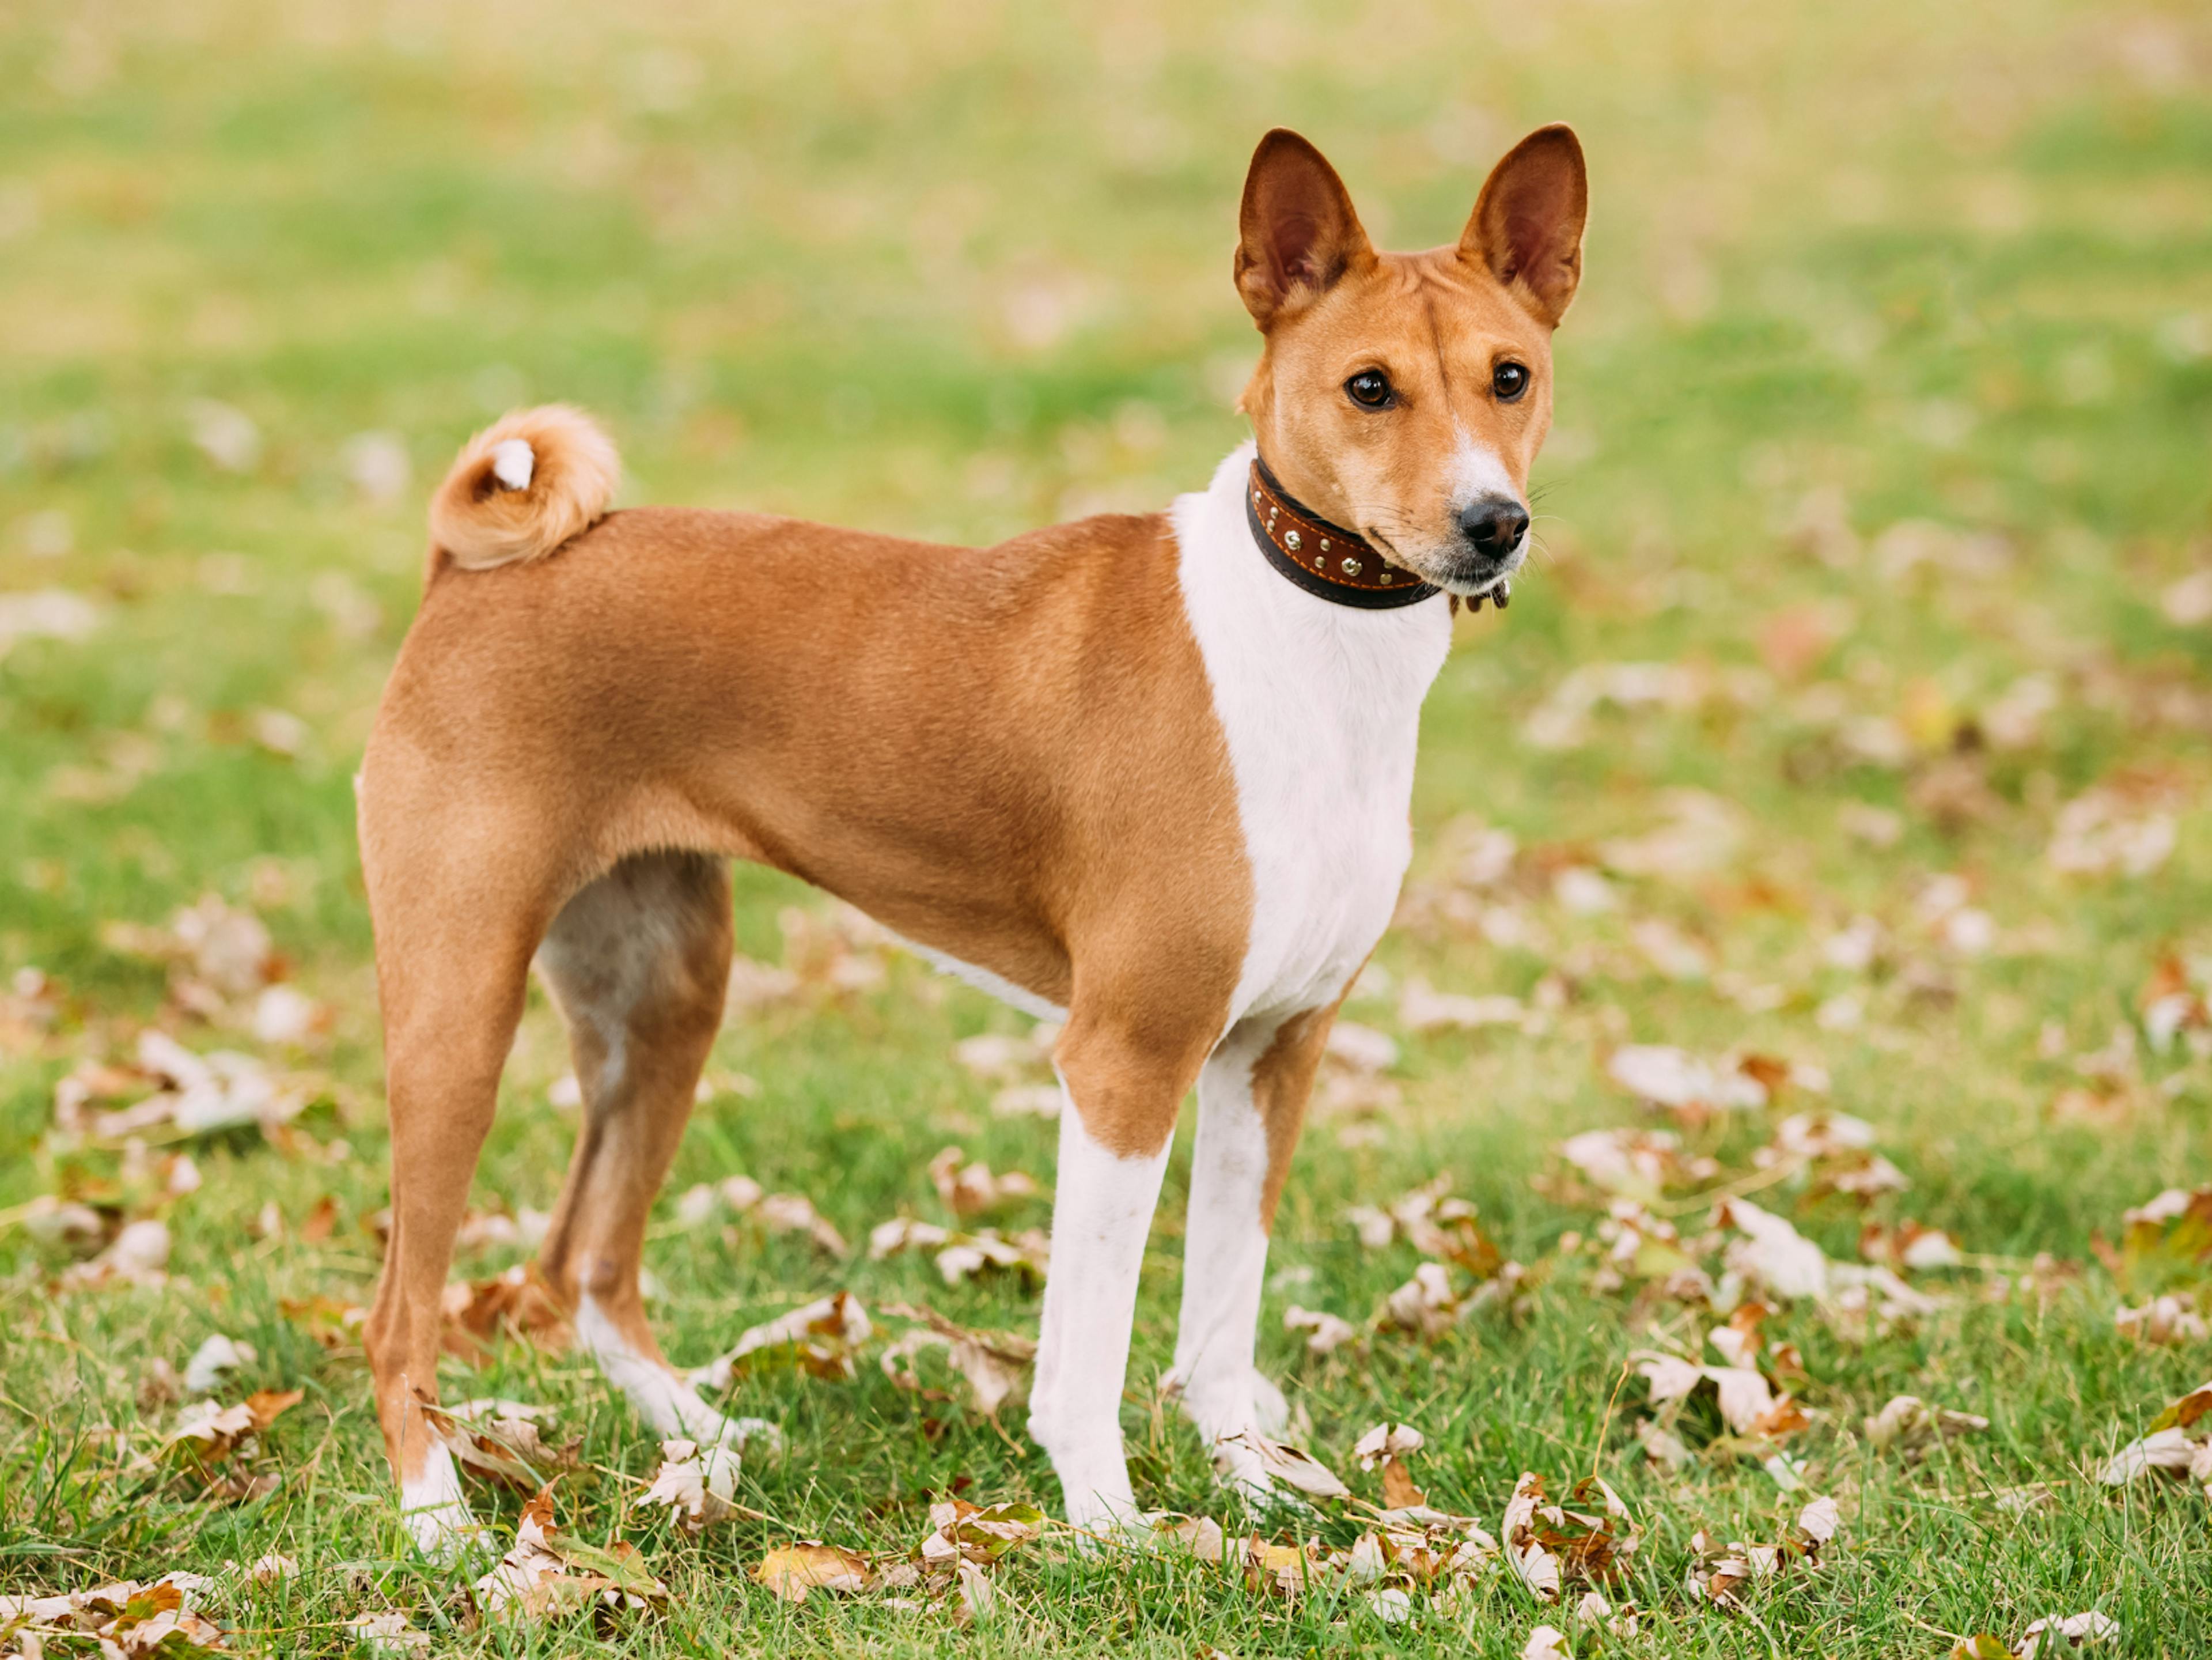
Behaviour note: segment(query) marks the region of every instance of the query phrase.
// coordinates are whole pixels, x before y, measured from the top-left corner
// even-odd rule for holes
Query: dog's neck
[[[1292,584],[1331,603],[1369,610],[1396,609],[1432,598],[1442,591],[1401,566],[1360,534],[1324,520],[1290,496],[1256,452],[1247,480],[1246,518],[1255,541],[1273,568]]]

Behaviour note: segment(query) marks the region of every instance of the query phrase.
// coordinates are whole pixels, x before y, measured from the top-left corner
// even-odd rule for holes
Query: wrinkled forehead
[[[1510,297],[1487,270],[1449,247],[1413,253],[1381,253],[1372,269],[1340,282],[1310,310],[1280,331],[1280,346],[1350,363],[1364,354],[1373,356],[1401,379],[1422,376],[1431,368],[1446,372],[1507,351],[1536,362],[1549,354],[1548,331]]]

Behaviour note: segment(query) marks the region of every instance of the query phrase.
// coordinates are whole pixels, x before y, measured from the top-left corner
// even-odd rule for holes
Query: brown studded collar
[[[1364,538],[1310,514],[1285,492],[1262,461],[1255,456],[1248,479],[1245,512],[1255,539],[1273,569],[1305,591],[1337,604],[1364,609],[1389,609],[1415,604],[1443,591],[1389,560]]]

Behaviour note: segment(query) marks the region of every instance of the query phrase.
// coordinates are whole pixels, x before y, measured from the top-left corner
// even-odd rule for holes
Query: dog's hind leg
[[[1300,1128],[1334,1009],[1317,1007],[1282,1020],[1246,1020],[1231,1031],[1206,1062],[1198,1083],[1199,1111],[1186,1230],[1183,1288],[1174,1371],[1183,1410],[1197,1427],[1224,1480],[1256,1496],[1269,1488],[1256,1449],[1235,1439],[1248,1432],[1279,1435],[1288,1414],[1281,1392],[1255,1367],[1256,1329],[1273,1215]]]
[[[477,1158],[495,1113],[498,1081],[523,1006],[530,956],[542,919],[527,894],[459,855],[388,869],[384,860],[366,858],[376,925],[391,1128],[391,1231],[386,1262],[363,1335],[374,1376],[379,1415],[409,1532],[426,1554],[448,1560],[460,1549],[471,1524],[453,1455],[430,1428],[422,1408],[436,1401],[444,1284]],[[375,838],[364,835],[365,854],[376,850]]]
[[[695,1088],[720,1022],[732,945],[730,882],[722,861],[703,854],[665,852],[629,857],[574,896],[552,924],[538,952],[538,966],[568,1023],[585,1112],[575,1152],[539,1259],[547,1280],[574,1310],[576,1338],[661,1435],[690,1438],[709,1446],[733,1444],[758,1426],[733,1424],[707,1404],[664,1357],[644,1317],[638,1279],[649,1211],[674,1157],[694,1099]]]

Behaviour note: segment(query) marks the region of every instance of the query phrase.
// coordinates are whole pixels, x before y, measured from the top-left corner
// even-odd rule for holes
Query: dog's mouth
[[[1528,543],[1526,534],[1504,557],[1492,557],[1462,545],[1441,550],[1418,558],[1408,557],[1376,532],[1367,530],[1362,533],[1388,554],[1394,562],[1432,585],[1468,600],[1487,596],[1503,605],[1510,592],[1511,579],[1524,565]]]

